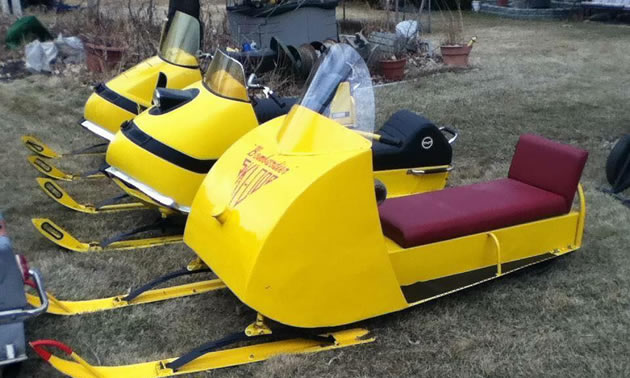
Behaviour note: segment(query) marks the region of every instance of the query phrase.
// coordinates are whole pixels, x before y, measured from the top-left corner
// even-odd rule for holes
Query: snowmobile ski
[[[71,174],[63,171],[41,157],[36,155],[30,155],[27,159],[34,168],[41,173],[53,179],[64,181],[75,181],[83,179],[99,179],[107,177],[104,173],[99,170],[95,170],[84,174]]]
[[[54,243],[63,248],[69,250],[82,253],[111,251],[118,250],[128,250],[153,247],[178,243],[182,242],[183,236],[181,232],[174,234],[138,239],[131,239],[131,237],[140,233],[155,230],[170,228],[167,219],[165,219],[149,225],[140,227],[127,233],[123,233],[111,238],[100,241],[82,242],[73,236],[50,220],[45,218],[35,218],[31,220],[35,227],[41,234]]]
[[[163,288],[155,289],[155,287],[169,280],[180,277],[193,274],[210,272],[209,268],[190,268],[190,266],[160,277],[126,294],[105,298],[77,301],[68,301],[60,300],[48,292],[46,294],[49,301],[48,313],[57,315],[70,316],[104,311],[137,305],[157,302],[200,294],[225,288],[224,283],[219,279],[206,280]],[[27,301],[34,306],[38,306],[41,302],[39,297],[31,294],[27,294]]]
[[[153,207],[145,203],[141,202],[115,203],[130,197],[128,194],[117,196],[95,205],[89,203],[83,204],[78,202],[52,179],[39,177],[36,180],[43,191],[51,198],[58,203],[68,208],[79,212],[91,214],[109,213],[133,210],[151,209]]]
[[[53,159],[57,159],[62,157],[73,156],[103,155],[106,151],[103,148],[107,146],[108,143],[100,143],[78,150],[63,154],[57,152],[44,143],[37,137],[30,135],[24,135],[21,139],[26,148],[32,152],[44,158]]]
[[[180,375],[263,361],[272,357],[284,354],[301,354],[312,353],[341,348],[372,342],[375,338],[367,338],[369,330],[361,328],[355,328],[318,335],[310,335],[303,331],[291,329],[275,331],[271,334],[267,333],[250,335],[246,332],[237,332],[215,341],[207,343],[180,357],[135,364],[118,366],[96,366],[90,364],[66,345],[60,342],[52,340],[41,340],[29,343],[37,354],[59,371],[71,377],[92,377],[105,378],[109,377],[124,378],[145,378],[164,377]],[[60,350],[70,357],[73,361],[60,358],[49,352],[45,347],[53,347]],[[228,349],[220,349],[236,343],[253,342],[258,340],[268,340],[256,344]]]

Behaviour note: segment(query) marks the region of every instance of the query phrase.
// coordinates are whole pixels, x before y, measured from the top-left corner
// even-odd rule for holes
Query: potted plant
[[[445,22],[446,28],[446,38],[442,43],[440,47],[443,60],[445,64],[455,66],[468,66],[468,58],[474,42],[476,38],[471,39],[469,43],[464,43],[462,38],[463,30],[463,18],[461,10],[460,1],[456,0],[457,9],[454,13],[446,6],[447,12],[447,16],[444,15],[444,12],[440,12]]]
[[[92,6],[88,15],[88,20],[91,25],[88,32],[80,36],[83,41],[86,54],[86,64],[90,72],[103,72],[111,70],[119,64],[126,49],[125,44],[116,38],[117,32],[117,26],[102,20],[100,14],[100,0],[98,0]]]
[[[82,36],[86,54],[86,64],[90,72],[105,72],[113,69],[119,64],[126,49],[126,47],[110,38],[86,34]]]
[[[403,79],[405,74],[405,69],[407,60],[406,54],[402,53],[396,54],[386,54],[381,56],[379,62],[381,73],[384,78],[389,81],[399,81]]]

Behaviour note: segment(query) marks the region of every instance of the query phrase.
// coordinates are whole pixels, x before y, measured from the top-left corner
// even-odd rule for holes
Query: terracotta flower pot
[[[404,77],[404,70],[406,65],[407,59],[399,59],[397,60],[381,60],[380,63],[381,72],[386,80],[395,81],[401,81]]]
[[[468,58],[472,47],[465,45],[455,45],[451,46],[441,46],[441,52],[444,63],[448,65],[455,66],[468,66]]]
[[[110,70],[118,65],[126,48],[118,46],[107,46],[88,42],[84,42],[84,46],[86,51],[86,63],[89,71],[94,72],[102,72]]]

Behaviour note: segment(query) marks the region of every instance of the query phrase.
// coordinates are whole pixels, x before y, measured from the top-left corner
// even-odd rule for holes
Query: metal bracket
[[[407,173],[408,174],[419,176],[419,175],[434,174],[441,173],[450,172],[454,169],[454,165],[449,165],[451,166],[438,168],[433,168],[417,169],[413,168],[408,170]]]
[[[32,318],[39,315],[47,310],[49,303],[45,288],[39,272],[33,269],[29,269],[29,276],[33,278],[34,281],[34,285],[30,284],[36,289],[40,300],[40,304],[37,308],[19,309],[4,311],[0,312],[0,318],[4,319],[8,318],[12,318],[15,320]]]
[[[258,312],[255,322],[249,325],[245,330],[245,334],[249,337],[265,335],[269,335],[273,332],[266,323],[265,325],[265,318]]]
[[[453,144],[457,139],[459,135],[457,131],[456,130],[452,128],[447,126],[444,126],[439,128],[439,129],[441,132],[445,132],[453,136],[448,140],[449,145],[450,144]]]
[[[502,275],[502,264],[501,251],[501,247],[499,241],[497,237],[494,233],[490,232],[488,235],[493,241],[495,245],[497,254],[497,271],[496,275],[497,277]]]
[[[190,271],[194,271],[206,269],[209,269],[207,265],[200,259],[202,258],[197,257],[189,263],[186,267],[186,269]]]

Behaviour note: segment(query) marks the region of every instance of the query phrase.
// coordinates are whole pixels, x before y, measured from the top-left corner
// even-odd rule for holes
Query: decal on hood
[[[263,153],[263,146],[256,146],[253,150],[249,152],[243,161],[242,166],[235,182],[230,204],[233,208],[264,186],[273,182],[280,176],[285,174],[290,170],[284,162],[280,162]]]

